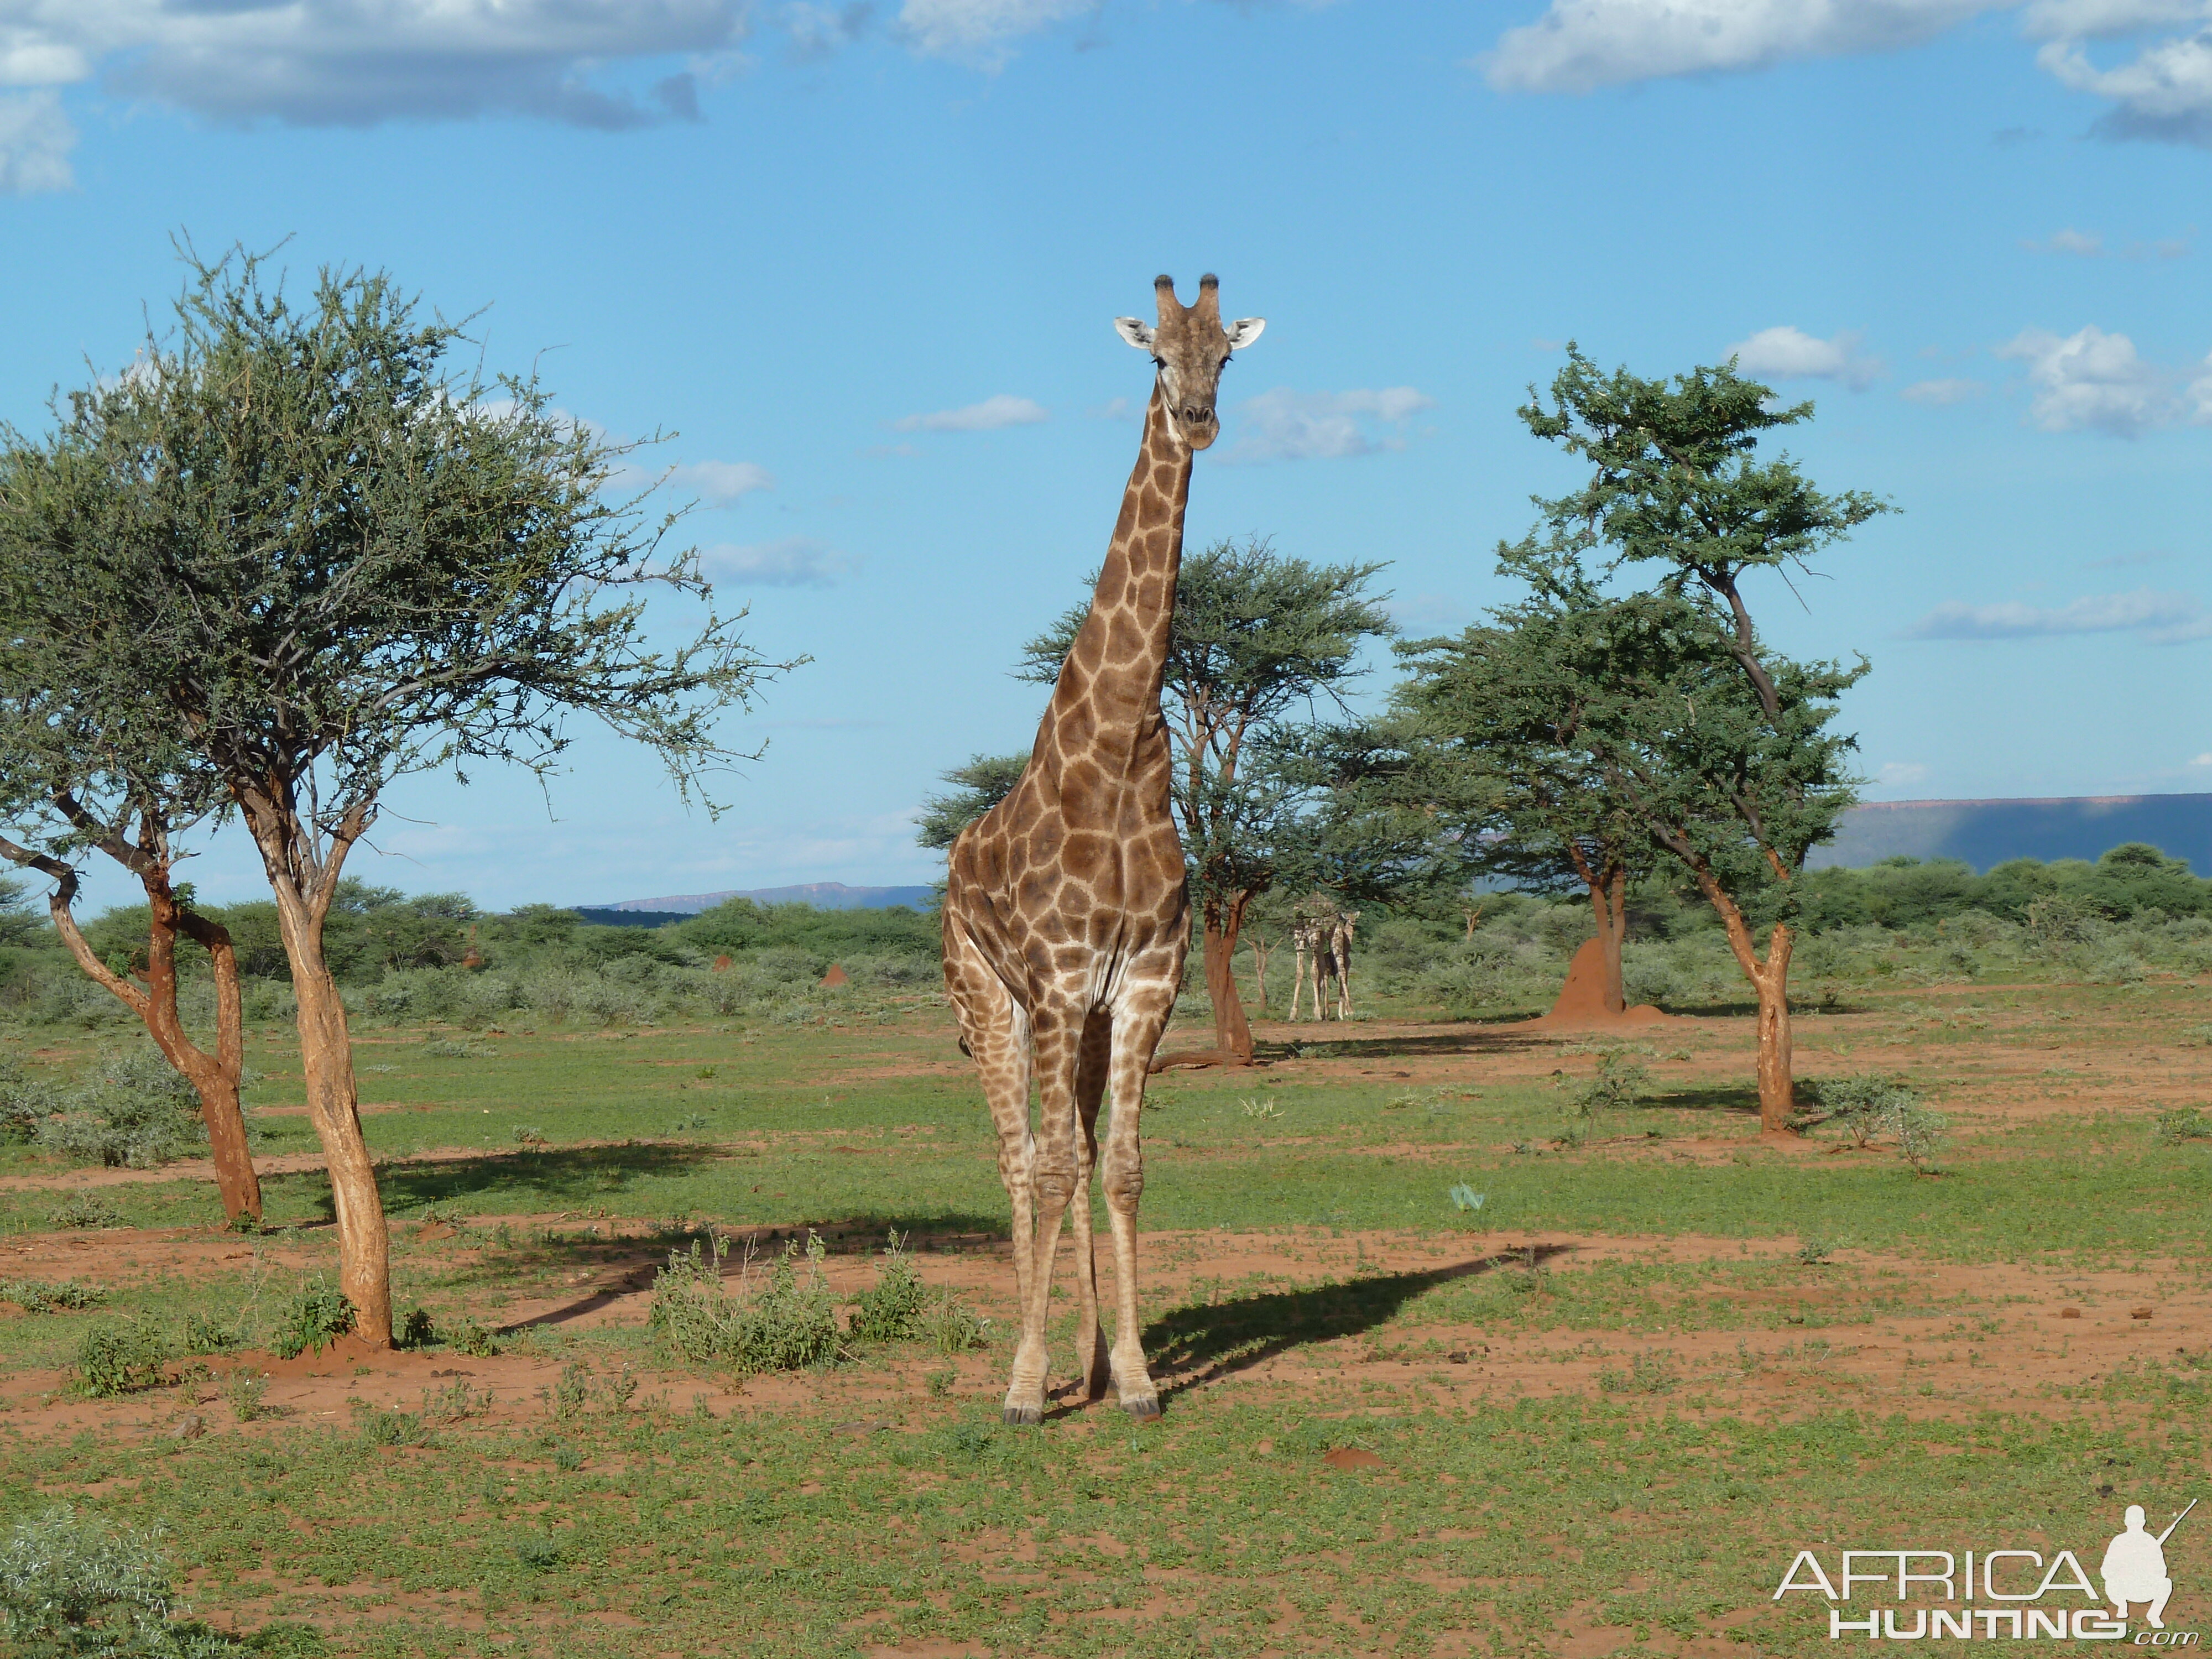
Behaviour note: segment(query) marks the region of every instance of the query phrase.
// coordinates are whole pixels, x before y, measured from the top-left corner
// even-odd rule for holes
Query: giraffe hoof
[[[1022,1426],[1033,1426],[1040,1424],[1043,1414],[1042,1406],[1019,1405],[1008,1404],[1003,1409],[1003,1421],[1008,1425]]]
[[[1157,1394],[1123,1398],[1120,1402],[1121,1407],[1132,1419],[1141,1421],[1153,1419],[1161,1416],[1163,1409]]]

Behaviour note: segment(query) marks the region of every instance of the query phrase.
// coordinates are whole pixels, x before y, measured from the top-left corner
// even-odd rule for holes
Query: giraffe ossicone
[[[942,913],[945,981],[997,1131],[1000,1170],[1010,1200],[1021,1328],[1003,1413],[1009,1422],[1036,1424],[1044,1413],[1049,1365],[1045,1334],[1054,1261],[1063,1219],[1072,1219],[1079,1303],[1077,1364],[1080,1389],[1095,1400],[1110,1380],[1125,1410],[1145,1419],[1161,1409],[1140,1341],[1136,1284],[1136,1219],[1142,1186],[1139,1121],[1146,1079],[1181,985],[1190,925],[1183,852],[1170,805],[1171,753],[1159,698],[1170,641],[1193,455],[1218,436],[1218,380],[1236,349],[1259,337],[1262,319],[1220,319],[1216,277],[1206,276],[1193,306],[1181,305],[1170,277],[1156,280],[1157,325],[1117,318],[1115,329],[1157,366],[1140,446],[1090,609],[1061,668],[1023,777],[1001,801],[961,834],[950,851]],[[1115,1334],[1109,1348],[1101,1326],[1090,1200],[1094,1172],[1104,1193],[1115,1266]],[[1113,1103],[1102,1143],[1097,1120],[1109,1095]],[[1031,1079],[1039,1102],[1031,1128]]]

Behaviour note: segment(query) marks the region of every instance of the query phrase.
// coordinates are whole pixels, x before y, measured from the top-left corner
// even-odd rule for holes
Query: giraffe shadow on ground
[[[1389,1322],[1410,1303],[1439,1285],[1492,1272],[1530,1271],[1573,1247],[1552,1245],[1485,1256],[1431,1269],[1370,1276],[1294,1291],[1261,1293],[1173,1310],[1146,1328],[1143,1340],[1164,1397],[1193,1389],[1262,1363],[1291,1349],[1361,1334]]]

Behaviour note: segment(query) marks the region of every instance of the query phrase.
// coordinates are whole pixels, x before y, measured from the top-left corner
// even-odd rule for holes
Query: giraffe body
[[[1053,1264],[1063,1216],[1072,1210],[1079,1294],[1078,1367],[1082,1389],[1095,1399],[1111,1379],[1124,1408],[1142,1418],[1158,1414],[1158,1396],[1142,1351],[1137,1314],[1135,1219],[1143,1182],[1138,1127],[1146,1076],[1180,988],[1190,927],[1184,858],[1170,805],[1170,748],[1160,704],[1193,455],[1214,440],[1217,379],[1232,349],[1258,337],[1260,319],[1221,323],[1215,279],[1205,277],[1194,306],[1181,306],[1167,277],[1157,283],[1159,327],[1117,319],[1123,338],[1152,354],[1158,368],[1139,449],[1091,607],[1059,676],[1027,766],[1014,790],[958,836],[949,854],[943,916],[945,981],[998,1133],[1000,1171],[1009,1194],[1022,1329],[1004,1409],[1007,1421],[1035,1424],[1042,1416],[1049,1364],[1044,1334]],[[1117,1333],[1109,1351],[1101,1327],[1089,1195],[1095,1170],[1105,1194],[1115,1261]],[[1114,1104],[1102,1149],[1097,1119],[1109,1094]],[[1039,1102],[1034,1131],[1030,1105],[1032,1077]]]

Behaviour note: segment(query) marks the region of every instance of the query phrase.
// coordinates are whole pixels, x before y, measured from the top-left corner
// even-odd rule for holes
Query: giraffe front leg
[[[1075,1083],[1079,1036],[1065,1021],[1040,1018],[1036,1021],[1033,1049],[1039,1097],[1038,1128],[1034,1140],[1030,1174],[1035,1214],[1029,1281],[1021,1287],[1023,1322],[1002,1416],[1010,1424],[1035,1425],[1043,1418],[1049,1366],[1047,1336],[1052,1274],[1062,1219],[1075,1193],[1078,1169]]]
[[[1143,1186],[1139,1127],[1142,1098],[1149,1066],[1166,1024],[1174,994],[1171,983],[1137,1006],[1118,1010],[1114,1028],[1110,1077],[1113,1109],[1101,1158],[1104,1194],[1112,1233],[1115,1264],[1117,1320],[1110,1366],[1120,1404],[1131,1416],[1141,1419],[1159,1416],[1162,1406],[1143,1351],[1138,1299],[1136,1218]]]

